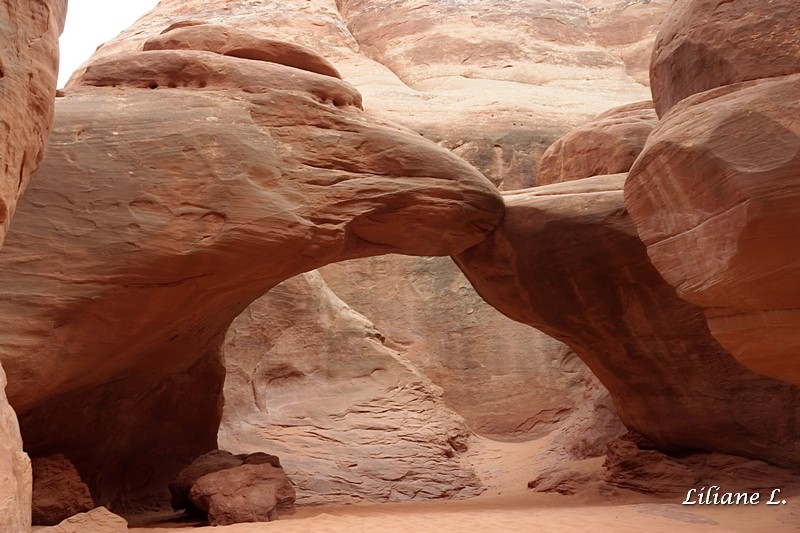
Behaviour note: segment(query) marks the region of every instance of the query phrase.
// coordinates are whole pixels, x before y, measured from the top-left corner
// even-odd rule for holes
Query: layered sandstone
[[[410,1],[364,7],[359,3],[316,0],[309,2],[261,2],[257,10],[248,2],[164,2],[116,39],[100,48],[88,65],[98,66],[133,51],[195,48],[244,57],[269,58],[268,44],[279,38],[323,53],[341,75],[364,92],[367,112],[403,123],[468,160],[499,186],[513,188],[535,184],[539,156],[549,144],[573,126],[613,106],[650,96],[646,88],[650,44],[667,2],[659,0],[645,4],[587,1],[555,5],[543,2],[474,2],[467,8],[448,2],[425,3]],[[561,423],[583,394],[573,386],[589,372],[560,344],[539,333],[506,321],[480,300],[448,260],[377,259],[334,268],[325,273],[337,292],[386,332],[388,343],[444,387],[444,399],[483,435],[516,440],[538,436]],[[411,288],[408,279],[412,274],[440,278],[439,282]],[[371,298],[347,279],[376,280]],[[443,339],[431,318],[445,315],[447,338]],[[402,313],[397,311],[398,302],[382,295],[403,293]],[[71,87],[92,72],[77,71]],[[458,332],[466,320],[469,335]],[[392,277],[375,275],[376,271],[391,272]],[[537,405],[532,412],[519,406]]]
[[[334,292],[356,310],[370,319],[385,338],[384,345],[398,352],[441,388],[446,405],[464,417],[470,429],[480,435],[505,441],[520,441],[538,438],[559,427],[583,404],[591,372],[568,347],[535,329],[513,322],[485,303],[474,291],[457,267],[448,258],[423,258],[383,256],[328,265],[321,269],[322,276]]]
[[[796,36],[800,25],[800,14],[795,0],[772,0],[765,2],[758,0],[683,0],[670,7],[659,29],[653,51],[649,77],[657,115],[662,116],[679,101],[693,94],[738,82],[786,75],[800,72],[800,39]]]
[[[800,388],[747,371],[711,336],[701,308],[682,300],[654,268],[623,203],[624,174],[592,178],[505,194],[507,210],[501,226],[486,240],[457,257],[457,261],[481,296],[510,317],[540,329],[567,344],[581,357],[610,392],[622,421],[664,450],[703,449],[751,457],[794,468],[800,466],[797,423]]]
[[[651,101],[630,104],[612,109],[596,117],[588,123],[573,130],[550,146],[542,156],[537,181],[539,185],[544,185],[576,180],[596,176],[628,172],[644,146],[648,136],[655,126],[657,118]]]
[[[84,84],[60,100],[48,156],[23,202],[17,226],[2,257],[0,284],[8,296],[1,304],[9,322],[0,339],[0,356],[10,376],[9,398],[20,414],[26,447],[38,456],[61,451],[75,462],[99,504],[133,508],[158,501],[180,465],[215,447],[224,372],[218,352],[228,325],[250,302],[286,278],[333,261],[390,252],[443,256],[458,252],[481,240],[502,216],[502,204],[490,183],[466,163],[413,133],[366,116],[359,108],[359,93],[337,78],[274,63],[193,50],[162,50],[128,54],[124,62],[100,61],[84,73]]]
[[[626,184],[626,202],[653,263],[683,299],[705,309],[711,333],[741,362],[759,373],[800,384],[800,364],[796,356],[800,345],[800,284],[797,280],[800,249],[795,245],[800,227],[800,98],[800,74],[732,85],[692,96],[677,104],[654,131]]]
[[[309,273],[286,281],[249,306],[231,325],[223,348],[226,366],[225,405],[219,438],[221,447],[241,452],[261,450],[279,455],[287,472],[297,489],[298,504],[351,503],[365,500],[382,502],[471,496],[481,493],[481,482],[460,455],[466,448],[470,431],[463,419],[445,407],[440,389],[398,352],[385,346],[385,336],[372,323],[337,297],[327,286],[318,273]]]
[[[165,0],[117,38],[102,46],[87,64],[125,52],[163,47],[165,42],[203,43],[203,49],[252,50],[253,41],[276,40],[290,42],[319,52],[365,96],[368,111],[407,126],[460,155],[504,189],[534,186],[538,161],[547,146],[579,124],[612,107],[648,98],[648,67],[654,34],[670,1],[586,0],[556,4],[543,0],[524,2],[479,0],[468,3],[412,0],[377,4],[356,0],[267,0],[254,4],[244,0],[215,0],[200,2]],[[203,25],[228,25],[226,38],[204,36]],[[187,32],[184,39],[161,34],[170,27]],[[72,83],[82,75],[77,71]]]
[[[0,173],[0,245],[8,229],[19,197],[25,189],[32,173],[41,161],[52,122],[58,66],[58,38],[62,31],[66,15],[67,0],[46,0],[33,2],[16,0],[10,0],[0,5],[0,48],[3,52],[0,56],[0,105],[3,110],[3,117],[0,121],[0,160],[4,161]]]

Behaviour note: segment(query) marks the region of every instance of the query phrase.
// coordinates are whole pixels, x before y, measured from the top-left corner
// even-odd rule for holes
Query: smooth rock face
[[[318,273],[307,273],[284,282],[248,307],[232,324],[223,347],[227,371],[224,412],[219,437],[220,447],[241,452],[265,450],[281,456],[287,473],[295,485],[299,504],[350,503],[366,500],[382,502],[474,496],[482,491],[479,479],[460,455],[466,448],[470,430],[460,417],[444,406],[441,390],[399,353],[384,345],[385,337],[371,322],[348,306],[331,291]]]
[[[728,86],[689,97],[674,107],[654,131],[625,184],[625,200],[654,265],[682,298],[705,309],[712,334],[744,365],[765,375],[800,384],[800,312],[797,307],[800,300],[800,247],[796,246],[800,220],[800,74]]]
[[[95,506],[88,488],[82,480],[74,465],[62,454],[49,457],[32,459],[33,481],[32,518],[34,525],[56,525],[75,514],[91,510]]]
[[[18,200],[43,156],[52,121],[58,68],[58,38],[62,31],[66,15],[67,0],[8,0],[0,5],[0,107],[4,111],[0,123],[0,185],[0,245],[8,229]]]
[[[218,352],[228,325],[250,302],[284,279],[333,261],[391,252],[430,255],[454,254],[481,240],[502,216],[502,202],[491,184],[467,164],[416,134],[366,116],[358,107],[358,91],[338,79],[270,62],[225,56],[207,51],[168,50],[131,53],[123,63],[100,62],[85,73],[86,84],[60,100],[50,152],[24,202],[14,233],[0,261],[0,286],[8,296],[0,306],[11,319],[0,339],[0,356],[10,376],[9,400],[20,411],[26,447],[36,455],[61,451],[75,462],[99,503],[141,508],[166,499],[166,485],[181,466],[215,446],[224,372]]]
[[[648,136],[655,126],[657,118],[651,101],[630,104],[612,109],[596,117],[588,123],[572,131],[548,147],[541,159],[537,181],[538,185],[544,185],[576,180],[594,176],[628,172],[644,146]]]
[[[797,35],[800,24],[800,11],[795,0],[679,0],[668,9],[655,41],[650,70],[651,87],[657,113],[662,116],[679,101],[691,95],[718,87],[743,81],[800,73],[800,40]]]
[[[277,519],[280,513],[289,513],[294,510],[295,490],[284,471],[269,464],[247,464],[208,474],[200,478],[192,487],[189,496],[194,505],[207,512],[209,525],[220,526],[246,522],[265,522]]]
[[[0,365],[0,531],[28,531],[31,526],[31,504],[32,484],[30,460],[23,450],[19,427],[15,412],[8,403],[5,393],[6,383],[6,377],[2,365]]]
[[[541,437],[561,425],[585,400],[586,387],[592,373],[569,348],[541,332],[510,320],[484,302],[450,259],[382,256],[328,265],[320,270],[327,283],[338,296],[370,320],[385,337],[384,345],[401,354],[443,390],[445,404],[464,418],[471,430],[483,436],[505,441],[521,441]]]
[[[128,530],[128,525],[125,519],[109,511],[104,507],[101,506],[84,513],[77,514],[64,520],[56,526],[38,529],[36,533],[126,533]]]
[[[149,39],[144,43],[143,50],[206,50],[223,55],[277,63],[308,71],[341,79],[341,75],[328,61],[311,50],[293,43],[268,38],[222,25],[206,24],[198,24],[185,27],[169,28],[160,35]]]
[[[712,338],[701,309],[682,300],[653,267],[624,206],[622,190],[625,174],[592,178],[505,194],[507,211],[502,224],[487,240],[458,256],[457,261],[481,296],[510,317],[533,326],[567,343],[584,361],[611,393],[624,425],[644,435],[663,450],[704,449],[751,457],[793,468],[800,466],[799,434],[800,388],[747,371]]]

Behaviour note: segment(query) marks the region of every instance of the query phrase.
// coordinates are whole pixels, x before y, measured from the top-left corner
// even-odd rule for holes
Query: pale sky
[[[99,45],[115,37],[139,18],[158,4],[158,0],[126,0],[122,1],[100,0],[69,0],[65,29],[60,39],[60,51],[61,55],[58,82],[58,88],[63,86],[73,71],[89,58]]]

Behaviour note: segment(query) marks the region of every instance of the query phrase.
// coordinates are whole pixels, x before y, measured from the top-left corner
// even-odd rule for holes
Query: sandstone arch
[[[18,411],[26,446],[33,455],[45,455],[56,449],[70,457],[86,478],[98,503],[129,510],[153,505],[180,464],[215,446],[223,376],[218,350],[228,325],[249,303],[282,280],[333,261],[384,253],[450,255],[475,244],[501,219],[503,206],[492,184],[465,162],[413,133],[363,114],[357,90],[336,78],[273,63],[226,56],[206,51],[140,51],[121,60],[98,62],[59,102],[49,153],[19,211],[14,232],[0,261],[3,313],[9,318],[0,337],[0,356],[9,376],[8,398]]]

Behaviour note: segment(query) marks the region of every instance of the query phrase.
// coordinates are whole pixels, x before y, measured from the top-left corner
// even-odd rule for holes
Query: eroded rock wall
[[[385,346],[385,337],[371,322],[344,303],[327,286],[318,272],[289,279],[255,302],[233,322],[223,347],[226,367],[225,406],[219,441],[220,447],[238,452],[265,451],[279,456],[298,493],[298,504],[349,503],[364,500],[383,502],[472,496],[481,493],[481,482],[460,454],[466,450],[471,431],[462,418],[443,404],[442,390],[398,352]]]
[[[583,401],[589,371],[570,349],[554,339],[536,330],[509,320],[482,300],[450,259],[385,256],[329,265],[321,269],[322,275],[334,292],[360,312],[370,317],[386,339],[386,345],[401,353],[435,383],[443,388],[445,403],[464,417],[471,429],[480,435],[507,441],[522,441],[540,437],[560,426]]]
[[[11,0],[0,4],[0,102],[4,114],[0,122],[0,219],[0,245],[8,230],[19,197],[28,185],[31,175],[42,159],[52,122],[58,67],[58,39],[62,31],[66,16],[67,0]]]
[[[6,236],[20,196],[27,186],[32,174],[42,159],[52,122],[58,67],[58,38],[62,31],[66,16],[67,0],[17,1],[4,1],[0,6],[0,104],[3,114],[0,122],[0,246]],[[31,470],[29,458],[23,451],[16,413],[7,400],[5,390],[7,383],[6,374],[0,364],[0,529],[7,531],[27,531],[31,525]]]
[[[508,209],[502,223],[486,240],[457,257],[457,261],[481,295],[505,314],[554,336],[574,349],[611,393],[622,421],[664,450],[703,449],[756,458],[794,469],[800,467],[799,431],[800,388],[744,369],[711,335],[702,309],[681,299],[651,263],[623,202],[624,174],[574,181],[504,194]]]

